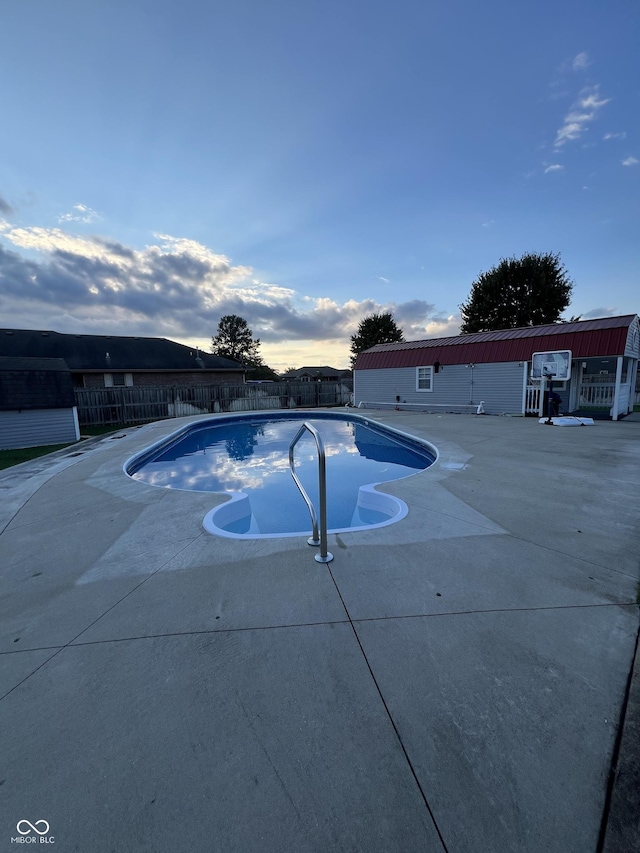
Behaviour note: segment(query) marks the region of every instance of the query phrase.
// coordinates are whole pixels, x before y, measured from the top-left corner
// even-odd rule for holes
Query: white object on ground
[[[594,425],[594,421],[593,418],[572,416],[563,416],[559,417],[555,417],[551,418],[552,424],[555,426],[571,426]],[[539,423],[543,424],[547,423],[547,418],[540,418]]]

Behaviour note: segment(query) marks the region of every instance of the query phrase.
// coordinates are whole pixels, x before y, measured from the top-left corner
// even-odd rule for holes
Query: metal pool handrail
[[[326,461],[323,443],[318,431],[309,423],[305,421],[300,427],[289,447],[289,463],[292,476],[309,510],[312,524],[312,536],[308,540],[308,544],[316,546],[320,544],[320,553],[315,555],[315,561],[322,563],[328,563],[333,559],[333,555],[327,550],[327,523],[326,500]],[[310,432],[316,443],[318,454],[318,463],[320,526],[320,535],[318,535],[318,523],[315,509],[295,471],[294,450],[295,446],[306,430]]]

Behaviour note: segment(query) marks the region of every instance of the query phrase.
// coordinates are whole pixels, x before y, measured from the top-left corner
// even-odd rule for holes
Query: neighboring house
[[[73,385],[69,370],[63,359],[49,358],[15,358],[0,357],[0,449],[10,449],[76,442],[80,438]]]
[[[530,380],[531,360],[534,352],[570,350],[572,354],[571,380],[553,385],[563,400],[559,409],[564,412],[601,410],[615,420],[633,410],[633,399],[640,354],[640,329],[637,314],[607,318],[462,335],[451,337],[379,345],[359,354],[354,369],[354,403],[401,405],[444,410],[448,407],[476,405],[483,401],[485,411],[490,414],[540,414],[540,383]]]
[[[307,382],[318,381],[338,382],[344,380],[349,381],[352,377],[352,371],[337,369],[327,366],[311,366],[288,371],[283,375],[282,380]]]
[[[244,383],[245,369],[238,362],[201,352],[197,349],[162,338],[67,334],[51,331],[0,329],[0,357],[63,358],[70,371],[75,388],[99,388],[119,386],[145,386],[162,387],[180,385],[209,385]]]

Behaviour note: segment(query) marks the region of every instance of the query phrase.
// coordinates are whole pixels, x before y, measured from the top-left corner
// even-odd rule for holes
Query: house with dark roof
[[[553,383],[553,390],[560,394],[560,412],[602,413],[615,420],[633,410],[640,346],[640,328],[637,314],[623,316],[470,334],[441,338],[378,345],[359,354],[354,367],[354,401],[356,405],[415,408],[427,411],[463,410],[483,404],[484,411],[490,414],[543,414],[544,401],[540,393],[540,381],[531,376],[533,353],[555,353],[569,351],[570,379]]]
[[[318,381],[337,382],[345,380],[350,380],[352,375],[350,370],[336,369],[326,365],[324,366],[310,366],[289,370],[282,376],[283,380],[288,381],[296,381],[307,382]]]
[[[57,358],[0,357],[0,449],[10,449],[69,443],[79,440],[80,435],[74,390],[70,372],[64,360]]]
[[[0,357],[41,358],[56,358],[64,360],[70,371],[74,388],[99,388],[119,386],[139,386],[152,387],[236,384],[244,382],[245,368],[238,362],[212,355],[164,338],[100,335],[68,334],[42,330],[0,329]]]

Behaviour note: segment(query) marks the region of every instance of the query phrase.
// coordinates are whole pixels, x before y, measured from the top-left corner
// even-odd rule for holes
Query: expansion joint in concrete
[[[630,697],[636,666],[640,637],[640,625],[639,625],[627,680],[624,697],[621,708],[616,738],[613,750],[610,768],[597,848],[596,853],[606,853],[615,849],[610,845],[611,840],[608,836],[609,824],[615,787],[618,775],[620,755]],[[619,838],[614,842],[617,853],[627,853],[626,849],[622,849],[618,846]],[[630,818],[629,825],[634,821]],[[638,848],[634,846],[633,853]],[[628,853],[632,853],[631,848]]]
[[[448,853],[448,848],[424,790],[418,778],[415,768],[406,748],[401,735],[373,670],[341,592],[329,564],[326,565],[335,587],[362,655],[382,704],[393,729],[398,742],[421,797],[442,845],[443,853]]]

